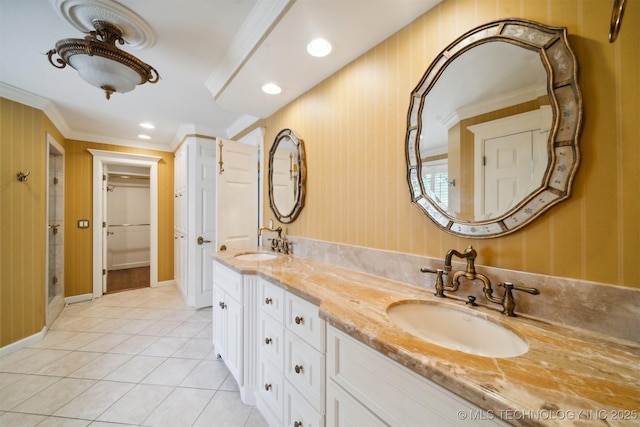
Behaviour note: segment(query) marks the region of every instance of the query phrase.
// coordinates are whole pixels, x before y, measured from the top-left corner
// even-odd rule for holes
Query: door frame
[[[158,163],[161,157],[157,156],[108,151],[92,149],[87,149],[93,155],[93,256],[93,298],[103,296],[103,278],[102,271],[104,267],[102,254],[103,248],[103,229],[102,224],[104,220],[103,198],[102,196],[104,168],[105,164],[115,164],[145,167],[149,167],[150,171],[150,287],[158,287]]]
[[[61,188],[63,200],[62,207],[62,235],[64,239],[66,224],[64,200],[64,191],[65,179],[64,162],[65,150],[55,138],[47,132],[46,135],[46,170],[45,174],[47,182],[45,189],[46,196],[45,211],[46,224],[45,239],[45,291],[44,295],[45,301],[45,324],[48,329],[54,322],[64,306],[65,302],[64,277],[64,261],[62,264],[63,277],[59,279],[63,281],[63,285],[62,295],[50,303],[48,293],[51,280],[50,274],[50,262],[49,231],[48,227],[49,221],[49,215],[51,207],[50,192],[51,183],[49,179],[50,163],[50,155],[53,149],[62,156],[62,186]],[[62,247],[64,257],[64,249],[65,245],[63,243]]]

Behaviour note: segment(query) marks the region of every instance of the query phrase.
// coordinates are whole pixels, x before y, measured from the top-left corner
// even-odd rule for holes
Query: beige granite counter
[[[256,274],[277,285],[318,305],[321,317],[334,326],[412,370],[515,425],[640,425],[640,344],[595,333],[522,317],[507,318],[494,309],[464,306],[464,302],[433,297],[433,289],[425,289],[292,255],[279,255],[276,259],[267,261],[239,261],[233,252],[216,253],[216,260],[243,274]],[[410,335],[392,324],[385,313],[391,303],[407,300],[431,301],[463,307],[509,328],[529,343],[529,351],[523,355],[510,358],[493,358],[473,355],[440,347]],[[538,295],[539,303],[544,304],[544,295]]]

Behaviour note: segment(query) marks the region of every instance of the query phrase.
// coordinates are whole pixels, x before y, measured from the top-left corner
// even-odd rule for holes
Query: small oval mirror
[[[283,129],[277,135],[269,153],[269,161],[268,180],[270,207],[280,223],[291,223],[297,218],[304,205],[305,198],[306,166],[304,145],[303,141],[291,129]]]

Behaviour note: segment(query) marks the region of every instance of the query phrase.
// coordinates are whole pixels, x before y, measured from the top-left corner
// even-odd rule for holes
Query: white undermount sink
[[[235,259],[246,261],[265,261],[275,259],[278,255],[274,253],[262,252],[246,252],[235,255]]]
[[[514,357],[526,353],[529,348],[528,343],[510,330],[473,312],[465,307],[457,308],[419,301],[406,301],[389,306],[387,310],[388,317],[396,326],[413,335],[428,342],[450,349],[481,356],[500,358]]]

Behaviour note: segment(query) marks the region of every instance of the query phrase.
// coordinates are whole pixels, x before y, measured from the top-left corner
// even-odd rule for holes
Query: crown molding
[[[23,104],[43,111],[62,135],[67,139],[71,133],[71,130],[69,126],[54,102],[48,99],[23,90],[7,84],[3,82],[0,82],[0,96],[9,100]]]

